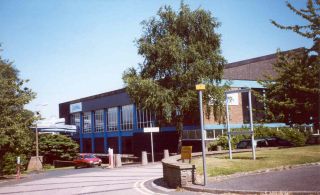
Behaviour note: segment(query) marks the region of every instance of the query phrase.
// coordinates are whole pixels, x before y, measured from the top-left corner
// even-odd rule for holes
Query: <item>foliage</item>
[[[28,159],[27,155],[23,154],[19,154],[10,152],[8,152],[4,154],[3,159],[3,166],[2,170],[3,174],[13,174],[17,173],[17,166],[16,161],[17,163],[17,157],[20,157],[20,162],[21,167],[20,170],[23,171],[25,170],[28,164]]]
[[[0,57],[0,139],[0,175],[11,173],[15,170],[15,162],[17,156],[30,156],[34,134],[32,132],[29,128],[35,119],[32,112],[24,109],[24,105],[30,102],[36,95],[31,90],[24,86],[27,81],[19,78],[19,72],[13,65],[13,63],[3,59]],[[10,164],[14,161],[14,167]]]
[[[310,124],[312,123],[319,127],[320,99],[320,59],[319,55],[320,47],[320,17],[319,13],[320,7],[320,2],[316,0],[308,0],[307,4],[307,8],[298,10],[289,3],[286,4],[294,13],[300,16],[307,21],[307,25],[302,26],[298,25],[286,26],[281,25],[274,21],[271,22],[278,28],[286,30],[290,30],[300,35],[313,41],[313,46],[309,49],[302,48],[288,52],[278,52],[277,60],[274,64],[274,69],[278,75],[274,77],[269,76],[267,81],[259,81],[267,90],[264,98],[260,96],[260,100],[264,99],[267,110],[268,119],[275,121],[284,122],[291,125],[294,124]]]
[[[53,160],[72,160],[73,157],[78,153],[79,147],[77,143],[70,138],[64,135],[56,134],[41,134],[39,137],[39,151],[40,155],[43,155],[44,161],[46,163],[53,163]]]
[[[223,88],[218,87],[222,76],[225,59],[221,56],[220,45],[220,35],[214,31],[220,24],[212,17],[211,13],[202,9],[191,11],[189,7],[182,3],[179,11],[175,12],[170,6],[165,6],[159,9],[157,16],[142,22],[144,32],[140,39],[137,39],[138,53],[144,57],[144,62],[139,65],[139,69],[131,68],[124,72],[123,77],[124,82],[127,88],[127,92],[139,108],[151,110],[157,113],[159,126],[166,123],[175,123],[181,139],[181,132],[186,116],[191,116],[191,122],[195,123],[195,119],[198,119],[198,97],[195,89],[195,85],[202,82],[208,86],[204,96],[205,103],[209,103],[209,99],[212,99],[215,118],[221,119],[223,109],[220,101]]]

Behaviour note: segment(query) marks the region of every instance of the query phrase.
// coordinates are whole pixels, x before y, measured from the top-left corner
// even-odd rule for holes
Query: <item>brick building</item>
[[[150,135],[143,132],[143,128],[155,125],[155,115],[146,110],[139,110],[131,100],[124,89],[117,90],[61,103],[59,106],[59,112],[60,118],[65,118],[66,124],[77,125],[77,132],[75,139],[80,142],[80,152],[106,153],[109,147],[114,149],[116,153],[129,153],[138,154],[143,150],[150,151]],[[256,81],[259,79],[264,79],[264,74],[275,74],[271,67],[276,58],[275,54],[260,57],[228,64],[225,66],[223,83],[227,80],[232,80],[231,89],[239,89],[247,87],[263,92],[263,87]],[[248,123],[249,119],[247,94],[234,94],[232,98],[234,100],[230,107],[231,112],[230,121],[232,128],[238,128]],[[154,147],[156,152],[160,152],[164,149],[168,149],[172,152],[176,152],[178,141],[178,134],[174,126],[160,127],[160,132],[154,134]],[[201,137],[199,121],[189,124],[185,124],[183,132],[183,144],[194,144],[194,150],[200,150],[200,146],[199,141]],[[205,118],[204,125],[207,140],[215,139],[225,131],[225,124],[218,124],[213,117]],[[253,107],[264,106],[260,104],[253,98]],[[283,124],[268,124],[266,125],[278,126]],[[254,115],[254,119],[262,116]]]

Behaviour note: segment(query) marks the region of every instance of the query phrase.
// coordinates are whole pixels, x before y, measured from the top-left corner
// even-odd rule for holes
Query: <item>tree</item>
[[[28,88],[23,85],[28,81],[20,79],[18,70],[14,68],[13,63],[3,59],[0,57],[0,174],[6,174],[15,172],[16,157],[21,156],[22,163],[26,164],[26,160],[32,150],[33,134],[29,127],[31,126],[34,119],[32,112],[24,109],[24,105],[30,102],[36,95]]]
[[[73,157],[75,157],[79,150],[79,145],[74,141],[70,138],[64,135],[54,134],[41,134],[39,138],[39,149],[40,155],[44,156],[44,162],[53,164],[53,160],[72,160]]]
[[[222,87],[217,87],[220,83],[226,61],[221,55],[220,44],[220,35],[215,32],[216,28],[220,25],[215,18],[212,17],[211,13],[202,9],[191,11],[189,7],[182,3],[179,11],[175,12],[170,6],[161,7],[156,16],[142,22],[144,33],[137,41],[138,53],[144,57],[144,62],[139,65],[139,69],[131,68],[124,72],[123,79],[129,95],[140,108],[155,111],[160,126],[166,123],[175,124],[176,128],[179,133],[179,149],[181,143],[183,124],[187,120],[185,116],[192,116],[190,122],[199,124],[198,99],[195,85],[202,82],[206,84],[206,92],[204,96],[204,100],[208,105],[213,102],[212,106],[207,107],[210,114],[212,110],[218,119],[221,119],[223,109],[220,108],[222,99],[221,94]]]
[[[290,30],[313,41],[313,45],[310,49],[303,48],[287,52],[278,52],[278,56],[276,61],[273,66],[275,71],[277,72],[277,76],[271,77],[266,81],[261,81],[261,83],[266,89],[266,95],[265,102],[267,106],[267,110],[270,118],[275,119],[291,124],[309,124],[313,123],[319,128],[320,98],[320,60],[319,56],[320,46],[320,19],[319,15],[320,7],[320,0],[308,0],[306,9],[297,9],[287,2],[287,6],[296,14],[300,16],[307,21],[307,25],[301,25],[283,26],[272,20],[272,24],[281,29]]]

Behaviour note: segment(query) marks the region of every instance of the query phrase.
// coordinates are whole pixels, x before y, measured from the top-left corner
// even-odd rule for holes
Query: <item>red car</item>
[[[79,167],[92,167],[96,165],[101,166],[102,162],[103,161],[99,158],[98,158],[92,154],[80,154],[74,159],[75,169],[77,169]]]

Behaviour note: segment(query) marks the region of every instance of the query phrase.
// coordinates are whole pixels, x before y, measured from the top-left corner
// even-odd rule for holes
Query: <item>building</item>
[[[150,151],[150,135],[142,132],[144,127],[152,127],[155,123],[155,118],[154,114],[146,110],[139,110],[129,97],[124,88],[113,91],[104,93],[62,103],[59,106],[59,112],[60,118],[66,118],[66,124],[77,125],[77,132],[75,139],[80,142],[80,152],[106,153],[109,147],[114,149],[114,153],[131,153],[139,155],[142,150]],[[239,89],[247,87],[263,92],[263,87],[256,81],[259,79],[264,79],[264,74],[267,73],[273,75],[276,73],[272,70],[272,64],[276,58],[275,54],[260,57],[228,64],[225,66],[224,75],[224,81],[229,80],[233,81],[231,85],[232,89]],[[232,128],[238,128],[248,123],[249,119],[247,94],[233,94],[232,98],[230,122]],[[172,152],[176,152],[178,143],[178,134],[174,126],[160,127],[160,132],[154,134],[154,147],[156,151],[160,152],[164,149],[168,149]],[[183,142],[186,144],[193,144],[195,151],[200,150],[200,144],[198,144],[201,136],[199,121],[192,124],[185,124],[183,132]],[[211,116],[210,119],[206,118],[204,122],[206,131],[206,137],[209,141],[224,133],[225,124],[218,124]],[[253,97],[253,107],[262,107]],[[284,124],[269,124],[267,125],[278,126]],[[254,118],[262,117],[255,114]]]

